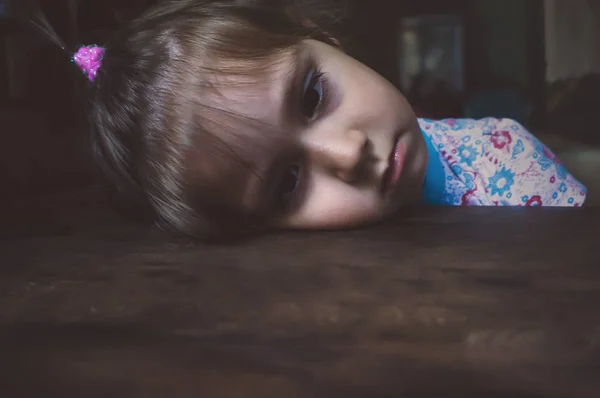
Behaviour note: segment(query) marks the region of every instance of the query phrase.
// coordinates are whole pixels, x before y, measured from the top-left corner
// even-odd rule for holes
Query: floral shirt
[[[429,150],[429,162],[425,180],[423,199],[425,203],[458,206],[571,206],[578,207],[583,205],[587,192],[586,188],[567,171],[555,155],[519,123],[509,119],[486,118],[481,120],[465,119],[449,119],[438,121],[418,119]]]

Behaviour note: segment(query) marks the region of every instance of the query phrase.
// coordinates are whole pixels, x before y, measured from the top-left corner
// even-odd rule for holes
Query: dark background
[[[597,117],[595,110],[599,91],[598,76],[574,73],[566,79],[549,80],[547,74],[547,43],[544,0],[410,0],[402,1],[370,0],[351,3],[345,35],[349,40],[348,51],[390,80],[406,93],[419,115],[436,118],[492,116],[517,118],[535,132],[554,133],[588,144],[600,144],[600,138],[595,129]],[[72,65],[58,52],[17,21],[17,16],[26,15],[34,2],[26,0],[0,0],[0,35],[0,175],[5,199],[56,191],[94,183],[83,147],[83,133],[77,126],[77,83]],[[408,24],[408,18],[425,18],[442,15],[451,16],[460,34],[456,39],[451,54],[456,62],[454,81],[426,77],[420,86],[401,80],[402,61],[411,56],[402,45],[401,32]],[[62,0],[40,1],[45,14],[61,36],[70,39],[81,37],[86,43],[95,42],[118,25],[120,20],[131,18],[152,1],[81,0],[77,2]],[[416,32],[421,44],[429,40],[429,50],[435,49],[435,32],[427,29]],[[79,24],[76,32],[71,21],[69,4],[76,4]],[[578,51],[587,51],[583,46]]]

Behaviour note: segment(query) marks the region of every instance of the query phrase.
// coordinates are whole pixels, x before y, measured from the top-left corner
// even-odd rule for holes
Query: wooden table
[[[123,226],[98,206],[96,195],[70,196],[41,202],[43,206],[23,205],[4,215],[0,255],[0,397],[171,398],[204,397],[346,397],[599,397],[600,389],[600,209],[410,209],[389,223],[368,229],[346,232],[279,235],[261,238],[234,246],[206,246],[168,238],[152,229]]]

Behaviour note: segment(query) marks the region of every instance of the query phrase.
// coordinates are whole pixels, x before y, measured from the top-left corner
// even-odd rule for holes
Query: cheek
[[[308,190],[304,204],[289,220],[289,226],[293,228],[340,228],[357,226],[377,220],[383,215],[384,211],[382,203],[377,193],[372,190],[362,190],[348,185],[341,181],[323,177],[313,182]]]

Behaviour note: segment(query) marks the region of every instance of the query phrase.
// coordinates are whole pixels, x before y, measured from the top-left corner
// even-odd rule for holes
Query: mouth
[[[388,166],[383,176],[381,189],[383,194],[388,194],[395,188],[402,174],[405,160],[405,146],[400,137],[398,137],[388,159]]]

